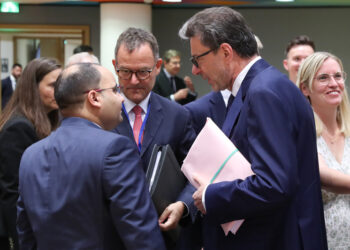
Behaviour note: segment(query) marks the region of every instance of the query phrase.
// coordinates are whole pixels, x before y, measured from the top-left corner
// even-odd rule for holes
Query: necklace
[[[335,135],[331,135],[327,129],[324,129],[322,134],[325,138],[326,140],[330,142],[330,144],[335,144],[338,140],[340,137],[341,133],[338,131],[333,134]]]

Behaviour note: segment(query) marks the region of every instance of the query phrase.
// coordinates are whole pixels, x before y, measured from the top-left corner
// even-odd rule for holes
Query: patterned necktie
[[[139,134],[141,129],[142,123],[142,115],[141,117],[142,112],[142,108],[138,105],[137,105],[132,109],[133,113],[134,111],[135,117],[133,128],[133,131],[134,137],[136,144],[138,144]],[[141,138],[141,144],[143,139],[143,134]]]

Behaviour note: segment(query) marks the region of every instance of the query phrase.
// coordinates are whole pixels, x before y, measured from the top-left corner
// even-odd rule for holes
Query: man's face
[[[16,80],[20,77],[22,72],[22,68],[18,66],[16,66],[12,69],[11,73],[15,78]]]
[[[203,79],[208,81],[214,91],[224,90],[231,87],[232,83],[232,77],[227,69],[224,59],[223,51],[219,47],[216,52],[211,52],[206,55],[201,57],[197,59],[198,67],[194,65],[192,67],[192,73],[195,75],[200,75]],[[198,37],[195,36],[190,38],[191,54],[193,56],[198,56],[210,50],[210,48],[203,45]]]
[[[124,79],[118,75],[119,83],[123,88],[123,92],[126,97],[130,100],[136,104],[138,104],[147,97],[151,90],[152,90],[155,83],[156,77],[159,74],[162,60],[155,61],[153,53],[150,44],[146,43],[137,48],[130,53],[128,49],[122,44],[119,49],[116,61],[112,61],[116,69],[123,70],[137,71],[152,70],[148,78],[141,80],[137,77],[135,73],[132,73],[130,79]]]
[[[102,123],[104,129],[109,130],[115,128],[118,124],[122,122],[123,118],[122,117],[122,104],[124,100],[120,93],[114,92],[113,88],[116,84],[115,78],[111,72],[105,68],[101,67],[100,69],[101,77],[99,88],[103,90],[98,93],[101,97],[101,107],[99,117]]]
[[[310,55],[314,53],[314,51],[312,47],[308,45],[296,45],[290,49],[287,55],[287,58],[283,61],[284,67],[288,72],[289,74],[289,78],[292,82],[296,83],[297,75],[299,67],[304,60]]]
[[[164,60],[164,67],[170,75],[174,76],[178,74],[180,70],[180,64],[181,60],[179,56],[175,56],[170,59],[169,62],[165,62]]]

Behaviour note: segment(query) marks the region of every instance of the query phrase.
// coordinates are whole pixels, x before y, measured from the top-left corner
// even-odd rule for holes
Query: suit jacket
[[[18,240],[17,242],[16,221],[16,205],[18,197],[18,175],[21,157],[26,148],[35,143],[38,139],[34,126],[28,119],[21,115],[15,115],[6,122],[0,132],[0,188],[1,208],[2,216],[0,213],[0,226],[5,233],[14,239],[15,249],[17,249]]]
[[[205,238],[204,243],[205,249],[282,249],[286,250],[307,249],[327,249],[316,145],[316,135],[314,125],[313,113],[308,103],[297,87],[284,75],[262,59],[254,64],[248,72],[228,113],[222,128],[250,163],[255,175],[242,180],[212,184],[208,186],[205,194],[206,214],[203,221]],[[236,235],[230,234],[226,238],[219,224],[238,219],[246,219]]]
[[[1,106],[3,110],[12,95],[13,91],[12,84],[10,77],[10,75],[2,80],[2,106]]]
[[[23,155],[20,167],[20,179],[18,207],[18,228],[20,244],[23,249],[161,249],[165,249],[158,225],[156,212],[148,193],[139,157],[128,138],[106,131],[89,121],[81,118],[71,117],[63,120],[61,126],[49,136],[28,148]]]
[[[160,95],[169,99],[170,99],[170,95],[175,93],[175,92],[171,83],[170,83],[168,78],[164,72],[164,69],[162,69],[156,79],[156,83],[152,91]],[[183,79],[177,76],[174,76],[176,88],[176,91],[187,87]],[[192,101],[196,99],[197,95],[190,92],[189,92],[186,98],[179,101],[177,102],[182,105],[183,105]]]
[[[221,92],[213,92],[213,91],[193,102],[186,104],[184,107],[190,111],[191,116],[194,128],[196,133],[198,134],[204,126],[206,122],[207,117],[211,118],[219,127],[221,127],[225,119],[226,108]]]
[[[156,94],[151,92],[150,101],[150,109],[148,118],[145,127],[140,155],[143,163],[143,168],[146,173],[151,156],[154,144],[163,145],[169,144],[171,147],[180,165],[182,165],[182,162],[191,146],[195,138],[195,133],[192,127],[190,115],[188,111],[179,105],[168,100]],[[137,148],[136,142],[134,141],[133,132],[128,119],[123,111],[123,122],[114,129],[114,132],[129,137],[133,142],[135,148]],[[181,194],[178,199],[182,201],[188,205],[193,202],[192,195],[193,190],[188,187]]]

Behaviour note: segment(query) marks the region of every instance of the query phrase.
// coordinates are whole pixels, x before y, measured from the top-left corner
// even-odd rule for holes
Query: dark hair
[[[18,80],[15,91],[6,106],[0,119],[0,130],[2,129],[5,123],[15,115],[23,115],[34,125],[36,132],[39,138],[43,138],[49,135],[51,131],[57,128],[59,119],[58,114],[58,110],[54,110],[47,114],[40,97],[39,90],[39,84],[46,75],[55,70],[61,68],[61,66],[56,59],[50,58],[41,58],[30,61],[25,68],[21,76]]]
[[[13,70],[15,67],[19,67],[22,68],[22,65],[18,63],[14,63],[12,67]]]
[[[101,73],[97,69],[98,65],[91,63],[78,63],[70,66],[63,70],[59,76],[56,82],[55,87],[55,99],[60,109],[70,108],[75,105],[80,104],[85,100],[84,93],[89,90],[98,88],[101,78]]]
[[[118,39],[117,42],[115,49],[115,59],[117,64],[117,56],[119,49],[122,44],[124,44],[127,49],[128,49],[130,53],[135,49],[146,43],[148,43],[150,46],[152,50],[155,61],[157,61],[159,57],[159,50],[158,43],[156,39],[153,34],[147,31],[137,28],[129,28],[121,34]]]
[[[287,55],[291,48],[298,45],[308,45],[313,48],[314,52],[315,50],[315,46],[314,42],[307,36],[305,35],[301,35],[296,37],[290,41],[289,42],[286,48],[285,53]]]
[[[75,54],[83,52],[87,52],[91,53],[93,52],[93,48],[91,46],[87,45],[81,45],[77,47],[73,50],[73,54]]]
[[[247,58],[257,54],[257,43],[253,34],[240,13],[228,7],[214,7],[212,8],[204,9],[193,16],[183,25],[179,32],[179,36],[184,39],[188,39],[195,36],[199,36],[201,43],[211,49],[216,49],[223,43],[228,43],[236,52],[241,58]]]

